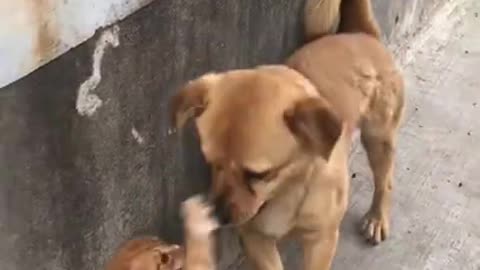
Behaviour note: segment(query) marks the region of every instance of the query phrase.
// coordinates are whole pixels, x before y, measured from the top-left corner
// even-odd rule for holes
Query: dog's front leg
[[[336,251],[339,234],[339,230],[334,230],[332,231],[323,231],[306,236],[303,240],[304,256],[304,270],[330,270],[332,262]]]
[[[241,239],[244,250],[250,262],[255,270],[283,270],[283,268],[280,256],[276,246],[276,239],[269,237],[255,231],[249,230],[241,230]]]

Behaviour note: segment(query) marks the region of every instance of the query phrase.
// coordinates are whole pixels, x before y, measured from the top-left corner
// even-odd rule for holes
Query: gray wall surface
[[[303,0],[246,0],[242,1],[208,0],[188,1],[158,0],[119,23],[119,47],[106,49],[101,68],[101,80],[93,92],[103,100],[103,104],[92,116],[79,115],[75,107],[79,88],[92,74],[92,57],[100,32],[93,38],[24,78],[0,90],[0,240],[0,264],[2,270],[57,269],[86,270],[100,269],[107,258],[121,241],[143,234],[156,234],[167,240],[175,242],[181,241],[181,222],[177,213],[179,202],[194,193],[204,191],[208,185],[208,173],[203,164],[194,134],[188,131],[182,139],[168,133],[167,116],[167,98],[185,81],[210,70],[220,70],[280,62],[302,43],[301,16]],[[391,42],[404,38],[418,30],[416,24],[427,20],[434,9],[434,0],[377,1],[374,6],[387,40]],[[232,232],[223,232],[221,238],[220,269],[235,268],[241,258],[236,237]]]

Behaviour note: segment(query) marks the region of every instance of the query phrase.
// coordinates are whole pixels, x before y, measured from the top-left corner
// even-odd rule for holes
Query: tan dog
[[[107,264],[106,270],[177,270],[181,269],[192,270],[215,270],[215,266],[213,248],[213,241],[210,234],[218,227],[216,220],[210,217],[210,207],[202,202],[201,198],[194,197],[187,200],[182,206],[182,213],[184,218],[185,238],[185,250],[180,246],[166,243],[155,237],[147,237],[135,239],[128,241],[122,245]]]
[[[207,74],[187,84],[172,100],[172,119],[179,130],[189,118],[194,117],[200,139],[202,152],[212,169],[212,186],[211,195],[222,223],[232,223],[238,225],[246,253],[256,269],[283,269],[276,245],[277,240],[288,235],[295,235],[304,245],[304,269],[325,270],[330,269],[339,234],[339,227],[347,207],[349,187],[348,156],[354,130],[360,128],[362,142],[367,151],[374,177],[375,190],[371,207],[364,218],[363,227],[366,238],[376,244],[387,237],[389,230],[389,215],[396,133],[403,114],[403,81],[391,55],[379,39],[379,31],[373,16],[369,0],[310,0],[306,6],[306,29],[310,42],[293,54],[286,62],[285,66],[260,66],[254,69],[236,70],[215,74]],[[323,36],[338,27],[341,31],[350,33]]]

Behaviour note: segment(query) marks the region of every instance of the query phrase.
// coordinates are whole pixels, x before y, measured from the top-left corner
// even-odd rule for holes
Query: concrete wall
[[[189,195],[206,189],[208,172],[204,168],[194,134],[189,132],[179,140],[167,130],[166,108],[168,98],[184,81],[207,71],[251,66],[256,64],[280,62],[300,44],[302,0],[253,0],[235,1],[213,0],[182,1],[178,0],[157,0],[114,26],[98,32],[92,38],[21,79],[0,90],[0,240],[0,264],[2,270],[57,269],[87,270],[100,269],[107,257],[121,241],[140,234],[153,233],[171,241],[181,241],[181,227],[177,212],[179,202]],[[435,7],[434,0],[377,1],[375,7],[388,41],[400,55],[406,49],[407,37],[418,31],[416,23],[426,24]],[[223,232],[220,256],[221,269],[237,268],[241,257],[235,235],[231,232]]]

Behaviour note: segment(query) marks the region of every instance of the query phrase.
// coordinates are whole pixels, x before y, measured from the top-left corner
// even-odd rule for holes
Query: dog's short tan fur
[[[172,107],[173,120],[179,129],[189,117],[195,117],[203,154],[212,168],[212,196],[221,214],[228,215],[228,221],[238,225],[246,253],[256,269],[283,269],[276,245],[277,240],[288,235],[296,236],[304,246],[304,269],[329,270],[335,252],[339,233],[339,227],[347,207],[349,183],[347,160],[353,132],[358,127],[361,131],[361,140],[367,151],[374,177],[375,190],[371,207],[365,216],[363,226],[366,238],[375,244],[381,241],[389,234],[389,216],[396,134],[403,112],[403,82],[391,55],[379,40],[379,29],[373,17],[370,0],[316,0],[307,1],[307,11],[320,5],[327,8],[316,9],[328,19],[312,19],[313,13],[306,12],[306,29],[310,40],[320,36],[295,52],[283,66],[260,66],[256,68],[205,75],[189,83],[173,98]],[[346,33],[324,35],[336,26],[338,15],[342,15],[337,29]]]
[[[305,4],[304,13],[305,18],[304,21],[306,40],[311,41],[317,39],[325,35],[341,32],[351,33],[356,32],[366,33],[380,39],[380,29],[373,14],[370,0],[307,0]]]
[[[179,246],[168,244],[155,237],[143,237],[127,241],[127,242],[122,245],[108,263],[106,267],[107,270],[165,270],[179,270],[183,264],[183,252]]]
[[[216,270],[213,249],[213,240],[210,233],[218,227],[216,220],[210,217],[210,207],[202,202],[200,197],[193,197],[185,201],[182,207],[182,213],[184,218],[185,238],[185,248],[172,244],[168,244],[156,237],[143,237],[127,241],[119,248],[106,265],[106,270],[178,270],[182,269],[189,270]]]

